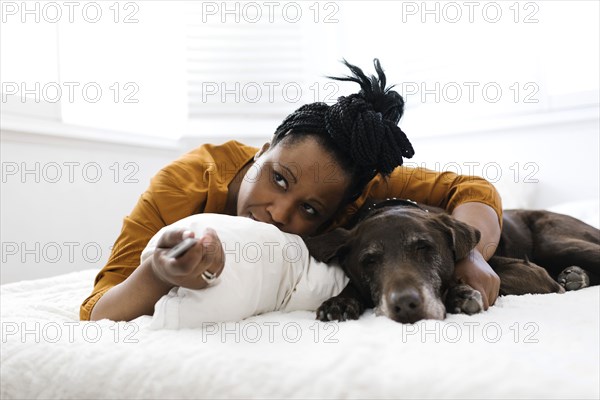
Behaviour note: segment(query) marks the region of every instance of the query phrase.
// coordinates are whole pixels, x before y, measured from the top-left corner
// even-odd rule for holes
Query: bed
[[[562,294],[507,296],[499,298],[495,306],[478,316],[450,315],[443,321],[421,321],[413,325],[399,324],[368,311],[357,321],[338,323],[315,322],[313,313],[308,311],[272,312],[240,321],[205,325],[203,329],[149,330],[150,317],[142,317],[130,322],[78,322],[79,303],[89,294],[96,270],[86,270],[50,278],[2,285],[0,289],[2,330],[1,353],[1,399],[41,398],[420,398],[600,398],[600,286]],[[556,210],[576,216],[598,227],[598,207],[597,203],[562,205]]]

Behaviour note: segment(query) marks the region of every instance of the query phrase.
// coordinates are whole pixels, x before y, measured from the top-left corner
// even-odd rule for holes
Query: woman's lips
[[[268,213],[263,214],[261,219],[261,211],[259,210],[254,210],[259,213],[258,214],[258,218],[254,213],[249,211],[248,213],[248,217],[253,220],[258,222],[267,223],[269,224],[276,225],[273,221],[269,216]]]
[[[260,222],[266,222],[262,220],[255,217],[255,215],[251,212],[249,212],[249,218],[255,221]]]

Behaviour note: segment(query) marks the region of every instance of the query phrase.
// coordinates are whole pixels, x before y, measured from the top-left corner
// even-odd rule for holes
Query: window
[[[367,65],[374,54],[381,59],[388,74],[406,100],[406,113],[402,123],[403,130],[417,136],[422,136],[506,128],[520,125],[541,124],[563,120],[598,118],[599,84],[599,3],[583,1],[574,2],[559,1],[555,2],[471,2],[471,9],[462,2],[370,2],[370,7],[361,7],[361,2],[350,2],[344,5],[343,26],[347,52],[361,65]],[[377,21],[377,29],[370,33],[373,26],[365,26],[365,21]]]
[[[339,61],[344,57],[373,74],[372,59],[378,56],[395,88],[405,97],[408,108],[401,127],[412,135],[432,135],[543,123],[553,120],[597,118],[599,83],[598,2],[367,2],[257,2],[124,1],[118,2],[2,2],[2,104],[3,128],[11,121],[63,124],[57,131],[73,126],[108,137],[117,131],[121,137],[151,137],[172,142],[183,136],[269,136],[286,115],[304,103],[316,101],[333,102],[340,95],[356,91],[355,84],[330,81],[323,76],[348,73]]]

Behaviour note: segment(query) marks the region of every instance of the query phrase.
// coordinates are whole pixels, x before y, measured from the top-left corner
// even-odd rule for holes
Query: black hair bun
[[[391,173],[394,168],[403,164],[403,157],[410,158],[414,155],[414,150],[406,135],[397,125],[404,112],[404,100],[400,94],[386,87],[386,78],[378,59],[374,59],[374,65],[378,76],[367,77],[360,68],[342,60],[354,75],[342,77],[328,77],[336,80],[358,82],[361,88],[358,93],[348,96],[340,96],[337,102],[330,107],[325,116],[326,128],[329,134],[339,147],[359,166],[365,168],[371,168],[385,175]]]

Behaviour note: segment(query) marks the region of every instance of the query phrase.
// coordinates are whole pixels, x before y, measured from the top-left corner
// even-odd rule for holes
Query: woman
[[[308,236],[342,225],[357,211],[367,198],[398,197],[445,208],[455,217],[479,229],[482,234],[481,241],[468,257],[457,263],[455,275],[482,293],[485,309],[496,300],[499,289],[499,279],[486,261],[494,252],[500,236],[501,201],[493,186],[481,178],[402,167],[403,157],[410,158],[415,154],[409,140],[397,125],[403,113],[404,101],[400,95],[386,87],[386,78],[377,58],[374,62],[378,76],[366,77],[360,68],[343,61],[354,75],[335,79],[358,82],[361,88],[360,92],[340,99],[333,105],[314,103],[303,106],[287,117],[277,129],[271,142],[258,149],[232,141],[218,146],[204,145],[186,154],[159,172],[124,223],[107,264],[97,275],[93,292],[82,304],[80,315],[82,320],[108,318],[114,320],[130,320],[142,315],[152,315],[155,303],[174,286],[202,289],[207,285],[205,272],[218,275],[224,266],[223,248],[215,232],[209,230],[180,258],[167,257],[164,253],[193,233],[179,230],[170,231],[161,237],[155,255],[139,264],[140,254],[151,237],[163,227],[189,215],[205,212],[244,216],[275,225],[283,231]]]

